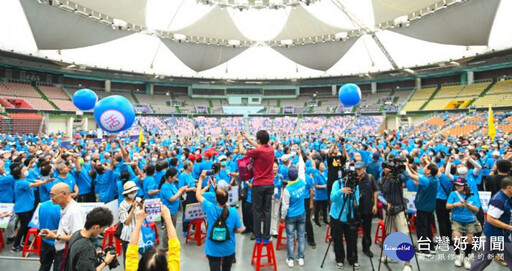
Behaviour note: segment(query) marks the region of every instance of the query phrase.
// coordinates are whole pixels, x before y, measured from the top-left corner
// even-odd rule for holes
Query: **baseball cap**
[[[354,166],[355,169],[360,169],[364,167],[365,167],[365,163],[361,161],[359,161],[355,163]]]
[[[227,160],[227,157],[225,155],[221,155],[220,157],[219,155],[219,161],[226,160]]]
[[[193,154],[189,154],[188,159],[191,161],[195,161],[196,159],[195,155]]]
[[[464,178],[458,178],[454,183],[455,185],[459,185],[462,186],[466,184],[466,179]]]
[[[288,176],[291,181],[293,181],[297,179],[298,179],[298,171],[297,167],[293,166],[290,166],[288,172]]]
[[[219,180],[217,184],[217,188],[225,188],[223,189],[228,190],[229,188],[229,187],[228,183],[224,180]]]
[[[492,156],[498,156],[499,157],[501,155],[499,151],[493,151]]]
[[[374,152],[372,156],[373,160],[379,160],[380,158],[380,154],[378,152]]]

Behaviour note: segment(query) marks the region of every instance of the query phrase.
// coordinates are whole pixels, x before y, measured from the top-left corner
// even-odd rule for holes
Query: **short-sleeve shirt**
[[[39,228],[42,229],[57,230],[58,228],[61,215],[61,209],[60,205],[52,204],[54,203],[50,200],[44,202],[39,205]],[[42,238],[41,240],[49,245],[54,246],[55,240]]]
[[[35,198],[33,189],[28,186],[32,183],[27,179],[19,179],[15,180],[14,187],[15,195],[14,212],[19,213],[31,211],[34,209]]]
[[[202,205],[203,210],[206,214],[206,218],[208,226],[206,243],[205,247],[205,251],[206,255],[214,257],[224,257],[229,256],[235,253],[236,243],[235,234],[235,230],[242,226],[240,219],[236,210],[232,207],[228,207],[229,213],[228,217],[226,219],[226,225],[229,230],[230,238],[229,240],[220,243],[211,241],[210,239],[210,235],[212,227],[217,219],[221,214],[223,209],[214,203],[212,203],[207,200],[203,200]]]
[[[491,200],[489,203],[489,208],[487,212],[487,215],[497,219],[506,224],[510,224],[512,204],[511,205],[510,199],[501,189]],[[484,233],[487,237],[494,236],[504,236],[504,242],[510,242],[509,236],[511,232],[500,228],[496,227],[492,225],[486,221],[484,228]]]
[[[253,169],[254,173],[253,186],[273,186],[273,165],[275,156],[274,149],[270,146],[265,144],[255,149],[248,150],[246,155],[254,160],[254,165]]]
[[[61,210],[61,218],[57,232],[57,235],[71,235],[77,231],[81,230],[84,226],[85,221],[84,216],[80,207],[76,201],[72,200],[65,208],[64,210]],[[61,240],[55,240],[55,248],[57,252],[65,248],[66,242]]]
[[[428,212],[434,211],[436,207],[436,196],[437,192],[438,178],[434,176],[419,176],[419,183],[417,195],[415,201],[415,205],[418,210]]]
[[[454,207],[451,211],[451,217],[453,221],[464,223],[474,222],[475,221],[474,217],[469,210],[465,207],[461,206],[462,207]],[[480,202],[476,196],[472,195],[465,199],[465,195],[464,195],[460,193],[458,194],[468,203],[479,208],[481,207],[481,203]],[[461,201],[459,197],[456,192],[457,191],[454,191],[450,193],[450,194],[447,201],[448,204],[452,204],[457,203]]]
[[[149,195],[149,193],[150,191],[158,189],[158,185],[155,179],[151,176],[146,176],[146,177],[143,182],[144,198],[146,199],[150,199],[157,198],[158,196],[158,194]]]
[[[162,186],[160,192],[160,197],[162,202],[165,206],[169,208],[170,213],[173,215],[177,213],[179,209],[180,200],[178,197],[175,201],[171,202],[170,199],[175,196],[178,192],[178,190],[175,185],[167,182],[165,182]]]

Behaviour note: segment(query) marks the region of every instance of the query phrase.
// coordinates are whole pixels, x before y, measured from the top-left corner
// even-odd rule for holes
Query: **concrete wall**
[[[50,133],[61,132],[65,132],[67,128],[67,119],[69,118],[63,117],[50,117],[49,119],[48,132]]]

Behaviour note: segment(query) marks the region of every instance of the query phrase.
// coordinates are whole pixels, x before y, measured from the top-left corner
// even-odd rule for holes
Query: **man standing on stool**
[[[253,228],[257,243],[262,243],[267,244],[270,239],[271,207],[272,203],[272,197],[274,193],[273,167],[275,155],[274,150],[268,143],[269,141],[269,133],[264,130],[259,130],[256,135],[257,143],[252,140],[245,132],[241,132],[238,137],[239,150],[241,154],[245,154],[254,160],[254,175],[252,187],[253,221]],[[246,151],[244,149],[242,136],[252,145],[257,148]],[[263,221],[263,234],[261,230],[261,224]]]

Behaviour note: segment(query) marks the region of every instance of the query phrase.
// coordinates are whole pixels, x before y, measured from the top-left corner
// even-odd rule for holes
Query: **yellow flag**
[[[143,131],[141,128],[139,136],[138,144],[139,148],[144,141],[144,138]]]
[[[488,127],[488,135],[491,139],[493,141],[495,140],[496,130],[494,123],[494,120],[492,108],[493,107],[489,106]]]

